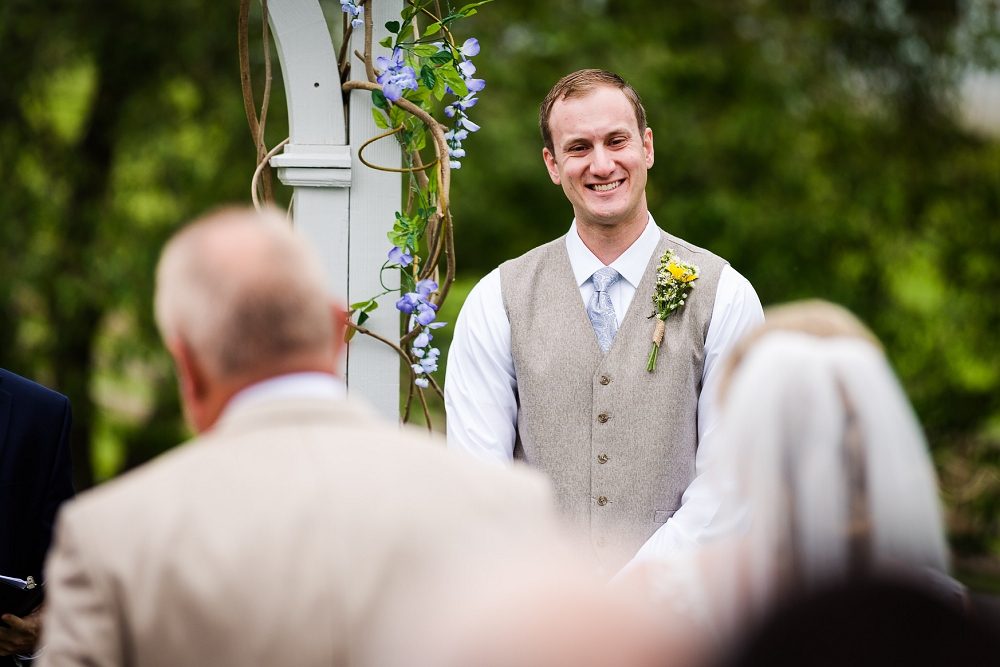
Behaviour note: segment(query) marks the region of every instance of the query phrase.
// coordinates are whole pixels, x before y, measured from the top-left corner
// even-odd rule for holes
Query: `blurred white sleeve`
[[[449,351],[444,392],[447,417],[447,440],[449,449],[465,453],[486,462],[502,466],[508,465],[513,459],[517,417],[516,381],[510,342],[510,326],[502,299],[499,269],[495,269],[478,283],[469,294],[458,317],[453,340]]]
[[[671,518],[652,535],[622,572],[643,560],[664,558],[699,545],[713,536],[708,528],[723,499],[709,483],[704,473],[713,454],[721,415],[717,395],[722,372],[722,361],[742,337],[764,321],[762,306],[751,284],[743,276],[727,265],[720,275],[712,319],[706,339],[702,387],[698,407],[698,422],[699,444],[696,456],[696,476],[683,495],[680,507]]]

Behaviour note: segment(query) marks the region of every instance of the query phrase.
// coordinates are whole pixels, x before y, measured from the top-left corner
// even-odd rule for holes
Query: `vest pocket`
[[[676,510],[654,510],[654,522],[660,524],[664,523],[674,514]]]

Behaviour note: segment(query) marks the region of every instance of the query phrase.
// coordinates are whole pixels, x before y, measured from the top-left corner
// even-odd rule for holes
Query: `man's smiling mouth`
[[[597,192],[607,192],[615,189],[624,182],[624,178],[619,180],[605,184],[592,184],[585,186],[590,189]]]

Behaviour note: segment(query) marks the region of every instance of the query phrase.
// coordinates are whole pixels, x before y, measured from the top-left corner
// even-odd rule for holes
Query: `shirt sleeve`
[[[516,381],[510,342],[510,324],[503,304],[499,268],[480,281],[469,294],[457,319],[454,336],[449,352],[444,391],[447,417],[447,436],[448,448],[498,466],[508,466],[513,459],[517,417]]]
[[[752,284],[728,265],[721,272],[712,319],[706,339],[702,387],[698,405],[698,422],[699,444],[696,456],[696,476],[683,495],[680,507],[671,518],[652,535],[622,572],[627,570],[640,561],[658,558],[665,558],[698,545],[712,537],[707,529],[723,500],[710,484],[704,473],[717,447],[718,427],[721,415],[718,397],[724,359],[743,336],[764,322],[763,309]]]

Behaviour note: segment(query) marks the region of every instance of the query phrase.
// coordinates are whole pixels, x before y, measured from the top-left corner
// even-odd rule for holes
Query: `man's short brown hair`
[[[549,127],[549,119],[552,108],[557,101],[585,95],[602,86],[614,87],[622,91],[633,107],[640,135],[644,133],[647,126],[646,114],[639,95],[635,89],[617,74],[601,69],[583,69],[565,76],[556,83],[545,98],[540,107],[539,124],[545,146],[555,157],[555,151]]]

